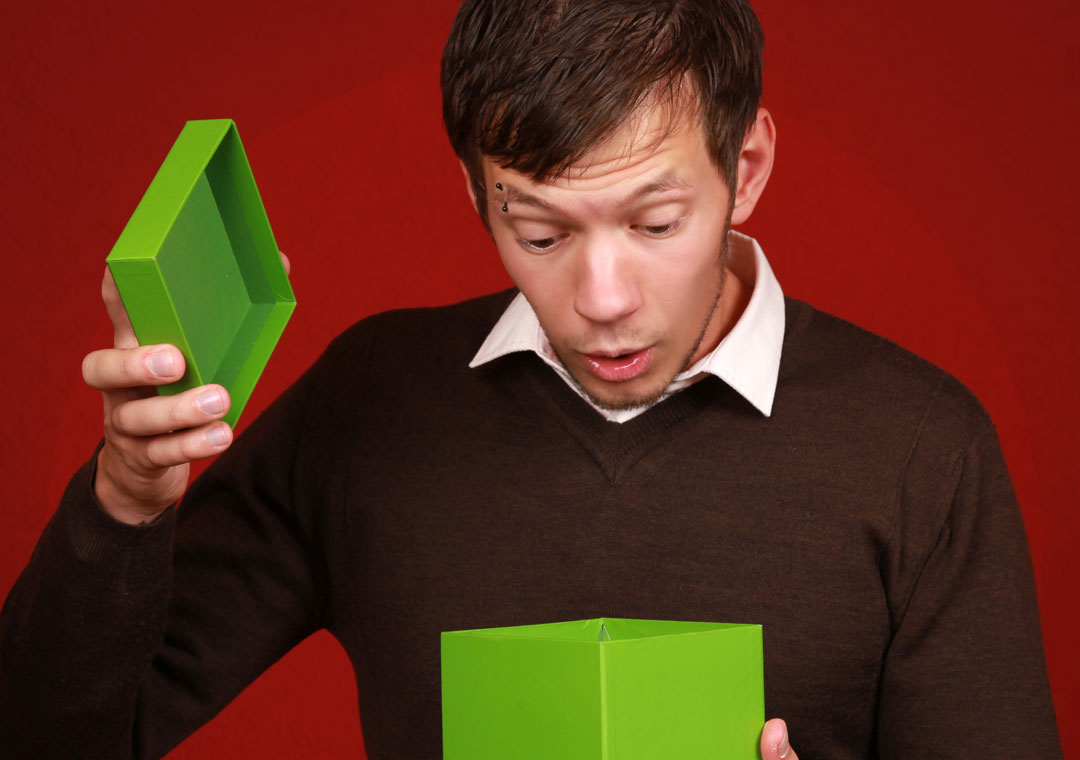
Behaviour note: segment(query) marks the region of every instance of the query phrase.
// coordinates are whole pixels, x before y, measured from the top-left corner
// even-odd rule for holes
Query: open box
[[[181,381],[157,389],[164,395],[209,383],[219,383],[229,391],[232,405],[224,420],[234,426],[297,304],[234,123],[227,119],[187,122],[106,260],[140,344],[171,343],[183,353],[188,367]]]
[[[764,720],[762,627],[749,625],[598,618],[584,621],[442,633],[443,760],[717,760],[759,759],[759,739]]]

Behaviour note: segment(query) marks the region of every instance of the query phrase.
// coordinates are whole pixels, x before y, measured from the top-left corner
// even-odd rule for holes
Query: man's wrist
[[[136,500],[117,486],[115,481],[109,474],[105,446],[98,451],[95,470],[93,474],[92,493],[97,506],[110,517],[119,522],[134,526],[153,524],[172,504],[168,503],[158,506],[147,506],[138,504]]]

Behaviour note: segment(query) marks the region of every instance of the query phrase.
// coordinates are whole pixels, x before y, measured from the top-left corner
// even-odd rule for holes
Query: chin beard
[[[555,346],[551,345],[552,350],[560,362],[567,371],[575,387],[595,406],[603,410],[613,412],[651,406],[664,398],[674,377],[668,379],[659,390],[645,392],[638,395],[616,400],[600,397],[589,390],[581,381]]]

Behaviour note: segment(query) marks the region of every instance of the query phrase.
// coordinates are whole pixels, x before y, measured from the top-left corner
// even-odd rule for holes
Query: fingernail
[[[782,760],[789,754],[790,749],[786,727],[782,735],[781,740],[777,746],[778,754],[779,758]]]
[[[206,432],[206,439],[212,446],[219,447],[225,445],[227,438],[224,428],[220,425],[217,425]]]
[[[219,391],[212,389],[206,391],[199,395],[196,402],[199,409],[204,413],[210,415],[216,415],[224,412],[224,402]]]
[[[150,354],[147,361],[150,371],[156,376],[162,378],[170,377],[174,375],[176,371],[176,363],[170,350],[161,350]]]

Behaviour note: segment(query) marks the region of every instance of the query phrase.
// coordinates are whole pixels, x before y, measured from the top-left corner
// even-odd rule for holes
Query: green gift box
[[[234,122],[226,119],[187,122],[106,260],[140,344],[171,343],[185,355],[186,373],[180,381],[157,389],[164,395],[209,383],[221,383],[231,394],[231,409],[224,419],[234,426],[284,329],[296,302]]]
[[[762,630],[756,625],[598,618],[589,620],[539,625],[442,633],[443,760],[718,760],[759,759],[759,740],[764,718]]]

